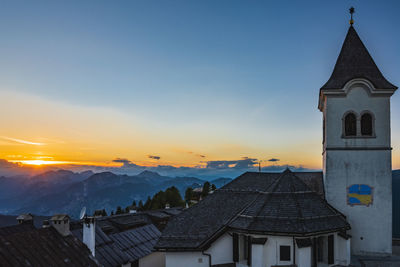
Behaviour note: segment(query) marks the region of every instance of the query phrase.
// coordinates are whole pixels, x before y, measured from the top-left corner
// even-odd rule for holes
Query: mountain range
[[[97,209],[104,209],[109,213],[118,206],[124,207],[132,204],[133,201],[146,200],[148,196],[152,196],[159,191],[167,188],[173,186],[177,187],[183,198],[186,187],[201,187],[206,181],[195,177],[174,177],[162,176],[155,172],[149,171],[144,171],[137,175],[119,175],[109,172],[93,173],[92,171],[88,171],[77,173],[65,170],[59,170],[57,171],[50,171],[32,177],[28,176],[0,177],[0,213],[5,214],[12,214],[31,213],[39,215],[52,215],[58,213],[66,213],[75,218],[79,215],[81,209],[84,205],[90,214]],[[229,178],[219,178],[209,182],[219,187],[232,180]]]

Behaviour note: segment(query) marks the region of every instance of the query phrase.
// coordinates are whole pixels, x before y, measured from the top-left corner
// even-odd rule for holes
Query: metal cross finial
[[[351,14],[350,25],[353,25],[354,24],[353,15],[355,12],[354,6],[353,8],[352,6],[349,10],[350,14]]]

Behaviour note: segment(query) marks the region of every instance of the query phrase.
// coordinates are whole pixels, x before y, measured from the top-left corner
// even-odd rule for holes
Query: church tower
[[[320,90],[318,107],[323,114],[323,171],[326,200],[334,207],[346,215],[351,227],[351,250],[353,254],[390,254],[392,250],[392,187],[390,99],[397,87],[387,81],[378,68],[358,35],[351,20],[349,29],[332,74],[328,81]]]

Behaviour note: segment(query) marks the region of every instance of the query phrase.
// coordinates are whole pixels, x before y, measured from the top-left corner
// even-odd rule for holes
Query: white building
[[[237,266],[269,267],[282,266],[314,267],[339,265],[346,266],[350,264],[351,254],[391,254],[392,236],[391,148],[390,139],[390,97],[397,88],[384,78],[351,24],[331,77],[321,89],[319,97],[319,108],[323,113],[323,172],[295,173],[287,170],[282,173],[245,173],[174,218],[169,222],[156,246],[158,250],[165,253],[165,267],[186,266],[218,266],[222,267]]]
[[[187,210],[172,219],[163,232],[156,246],[159,250],[166,253],[165,266],[218,266],[222,264],[231,264],[221,266],[264,266],[295,265],[300,267],[319,266],[326,266],[334,264],[346,265],[350,263],[350,236],[346,233],[350,228],[345,216],[327,203],[324,199],[322,173],[295,173],[287,170],[282,173],[267,173],[247,172]]]

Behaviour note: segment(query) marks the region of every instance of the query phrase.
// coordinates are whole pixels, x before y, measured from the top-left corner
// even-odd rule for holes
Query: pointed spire
[[[356,78],[364,78],[368,80],[378,89],[397,89],[397,87],[386,80],[376,65],[357,33],[353,25],[350,25],[349,29],[344,42],[332,74],[330,78],[321,89],[341,89],[349,81]]]

